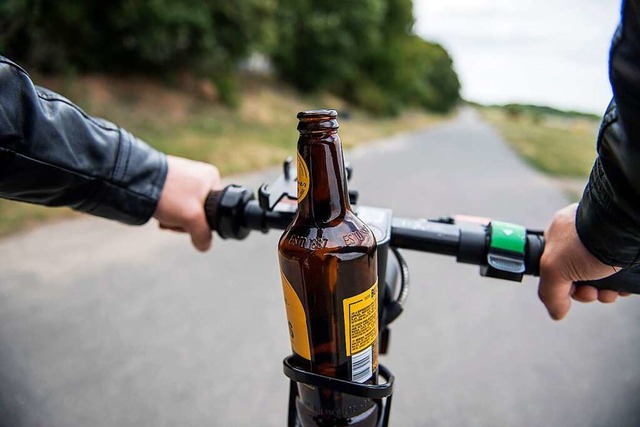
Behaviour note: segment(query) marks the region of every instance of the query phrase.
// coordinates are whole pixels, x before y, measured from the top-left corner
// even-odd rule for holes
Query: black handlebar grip
[[[253,192],[239,185],[231,184],[221,190],[211,191],[208,195],[204,204],[207,221],[211,229],[217,232],[219,236],[225,239],[232,239],[241,240],[247,237],[251,230],[246,224],[245,211],[246,205],[255,198]]]
[[[531,232],[527,234],[527,246],[525,259],[526,261],[526,265],[525,274],[530,274],[534,276],[540,276],[540,260],[545,246],[544,238],[541,232]]]
[[[205,200],[204,206],[206,218],[209,226],[211,230],[218,231],[218,217],[217,213],[220,200],[225,189],[221,190],[212,190],[207,196]]]

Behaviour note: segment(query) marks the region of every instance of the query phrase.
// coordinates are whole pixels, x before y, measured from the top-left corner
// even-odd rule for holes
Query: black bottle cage
[[[296,402],[298,395],[297,383],[303,383],[312,386],[324,388],[337,392],[372,399],[378,407],[379,413],[377,427],[388,427],[394,382],[394,377],[389,370],[382,365],[378,366],[378,375],[387,382],[375,385],[363,384],[334,378],[310,372],[294,365],[292,355],[283,360],[283,369],[284,373],[290,380],[290,386],[288,420],[288,427],[298,427],[297,419]]]

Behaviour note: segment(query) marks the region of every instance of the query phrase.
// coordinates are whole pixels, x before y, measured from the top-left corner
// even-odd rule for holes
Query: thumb
[[[208,225],[209,224],[205,220],[192,223],[187,226],[186,231],[190,234],[192,242],[198,251],[202,252],[206,252],[211,248],[212,242],[213,237],[212,232]]]
[[[572,299],[571,296],[574,290],[573,282],[562,277],[554,271],[542,275],[542,268],[539,284],[538,294],[540,299],[545,306],[551,318],[555,320],[561,320],[566,316],[571,306]]]

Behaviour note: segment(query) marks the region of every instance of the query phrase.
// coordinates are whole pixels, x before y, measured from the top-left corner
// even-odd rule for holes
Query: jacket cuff
[[[576,213],[576,230],[581,241],[594,256],[602,262],[608,265],[627,268],[638,264],[639,251],[638,244],[640,237],[636,225],[631,218],[612,201],[607,190],[608,182],[599,157],[592,170],[589,182],[586,187]]]
[[[120,129],[120,146],[111,179],[102,181],[99,189],[93,198],[93,202],[80,209],[90,214],[115,220],[132,225],[140,225],[146,223],[153,215],[157,207],[165,182],[168,169],[166,155],[156,150],[123,129]]]

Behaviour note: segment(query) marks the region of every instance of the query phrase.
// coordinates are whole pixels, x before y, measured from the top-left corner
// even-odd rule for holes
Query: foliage
[[[118,73],[142,73],[170,77],[187,70],[212,79],[216,84],[221,99],[232,106],[238,99],[237,75],[238,63],[254,51],[266,52],[272,59],[280,78],[304,91],[330,91],[379,114],[395,114],[410,105],[432,110],[447,111],[459,100],[459,84],[450,58],[442,46],[424,41],[413,34],[413,0],[343,0],[339,6],[311,0],[95,0],[87,3],[74,0],[3,0],[0,4],[0,48],[2,53],[33,69],[46,72],[74,74],[95,71]]]
[[[436,111],[449,111],[459,100],[460,85],[447,52],[439,45],[426,42],[413,34],[412,0],[348,0],[341,2],[340,8],[333,8],[324,3],[314,2],[310,0],[278,0],[278,11],[275,16],[276,20],[277,43],[273,48],[273,56],[276,67],[283,79],[306,91],[328,89],[378,114],[395,114],[407,106],[417,106]]]
[[[440,45],[428,42],[416,36],[410,35],[397,38],[389,42],[384,49],[378,50],[367,65],[368,74],[362,80],[371,79],[386,92],[386,98],[388,103],[386,112],[391,113],[395,112],[399,106],[409,105],[418,106],[431,111],[446,112],[452,109],[457,103],[459,99],[460,84],[453,68],[452,61],[447,52]]]
[[[277,38],[272,54],[276,66],[283,78],[300,89],[310,91],[322,88],[337,89],[346,81],[352,81],[357,75],[358,67],[371,44],[379,44],[381,35],[379,29],[383,23],[384,14],[379,0],[344,0],[339,7],[332,7],[326,3],[309,0],[278,0],[278,10],[275,14]]]
[[[416,63],[416,69],[422,79],[422,83],[424,96],[418,102],[428,109],[435,111],[444,112],[452,109],[459,99],[460,89],[460,83],[458,77],[453,68],[453,62],[447,51],[439,44],[432,43],[419,39],[413,40],[416,45],[414,53],[414,60]]]
[[[81,2],[74,0],[5,0],[0,8],[4,20],[0,34],[0,46],[6,55],[40,71],[51,72],[85,71],[136,72],[164,75],[187,69],[220,82],[228,87],[229,75],[235,71],[237,62],[246,56],[255,45],[259,44],[267,27],[262,18],[265,14],[269,15],[274,4],[267,0],[204,1],[200,0],[156,0],[142,1],[120,0]]]

